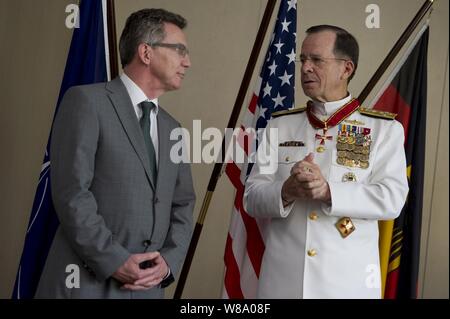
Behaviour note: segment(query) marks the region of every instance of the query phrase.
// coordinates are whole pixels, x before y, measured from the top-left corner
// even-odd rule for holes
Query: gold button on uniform
[[[312,249],[310,249],[311,250],[308,250],[307,254],[309,255],[307,256],[313,257],[317,254],[316,250]]]
[[[311,212],[309,216],[310,219],[313,220],[317,220],[318,216],[316,212]]]
[[[285,161],[288,162],[290,161],[290,157],[288,156],[286,156]]]

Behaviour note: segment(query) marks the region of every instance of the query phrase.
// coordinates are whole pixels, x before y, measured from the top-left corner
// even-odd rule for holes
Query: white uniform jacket
[[[270,145],[272,151],[278,147],[277,163],[278,167],[275,173],[267,174],[259,163],[255,164],[245,184],[244,203],[247,212],[257,218],[268,218],[270,222],[264,232],[265,248],[259,280],[258,298],[381,298],[381,285],[378,240],[378,220],[394,219],[399,215],[407,197],[408,189],[404,148],[404,133],[402,125],[398,121],[366,116],[356,111],[341,123],[348,129],[370,132],[371,142],[367,168],[353,167],[338,164],[337,135],[343,128],[338,125],[329,129],[327,133],[333,139],[324,141],[325,152],[317,152],[320,141],[315,134],[323,134],[323,130],[313,128],[309,122],[305,111],[272,119],[266,129],[266,138],[270,128],[278,128],[278,145]],[[331,206],[317,201],[299,199],[284,209],[282,205],[281,190],[284,181],[289,177],[291,167],[310,152],[314,152],[314,162],[320,166],[323,176],[328,182],[331,193]],[[321,104],[315,103],[314,114],[323,121],[349,100],[350,96],[343,100]],[[355,227],[354,231],[344,239],[335,224],[343,217],[350,217]],[[264,157],[259,147],[258,155]]]

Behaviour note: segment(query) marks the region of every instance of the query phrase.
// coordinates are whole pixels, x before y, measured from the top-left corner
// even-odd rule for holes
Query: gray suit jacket
[[[110,276],[133,254],[159,250],[174,275],[178,273],[186,253],[192,232],[192,214],[195,198],[189,164],[172,162],[169,156],[171,147],[178,142],[169,139],[171,130],[181,125],[162,109],[158,112],[159,165],[156,185],[152,184],[148,157],[143,136],[129,96],[119,77],[110,82],[74,87],[68,90],[63,99],[54,123],[51,141],[51,184],[53,201],[60,223],[45,266],[36,294],[36,298],[163,298],[164,292],[163,287],[174,279],[166,280],[161,286],[145,291],[133,292],[120,289],[121,284]],[[70,263],[80,267],[80,288],[67,288],[66,281],[70,273],[65,270]]]

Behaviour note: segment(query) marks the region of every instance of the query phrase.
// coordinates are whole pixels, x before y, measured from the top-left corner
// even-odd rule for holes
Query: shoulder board
[[[371,108],[359,107],[358,111],[362,114],[365,115],[372,117],[381,118],[390,120],[394,120],[397,115],[397,114],[384,111],[375,110]]]
[[[303,107],[302,107],[286,110],[276,112],[272,113],[272,116],[273,118],[291,114],[300,113],[306,110],[306,106],[305,106]]]

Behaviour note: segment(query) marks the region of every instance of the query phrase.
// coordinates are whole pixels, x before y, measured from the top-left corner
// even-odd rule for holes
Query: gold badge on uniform
[[[348,172],[344,174],[342,178],[342,182],[357,182],[357,178],[355,174],[352,172]]]
[[[345,238],[348,236],[356,229],[350,217],[343,217],[335,224],[340,233],[343,238]]]
[[[326,150],[324,146],[323,145],[319,145],[316,149],[317,152],[322,153]]]
[[[370,147],[372,142],[370,133],[372,129],[359,126],[343,124],[339,124],[338,136],[336,145],[337,151],[337,158],[336,160],[337,164],[349,167],[367,169],[369,165]]]
[[[365,123],[357,120],[345,120],[342,122],[355,125],[365,125]]]
[[[286,141],[279,144],[280,147],[301,147],[305,146],[304,142],[302,141]]]

